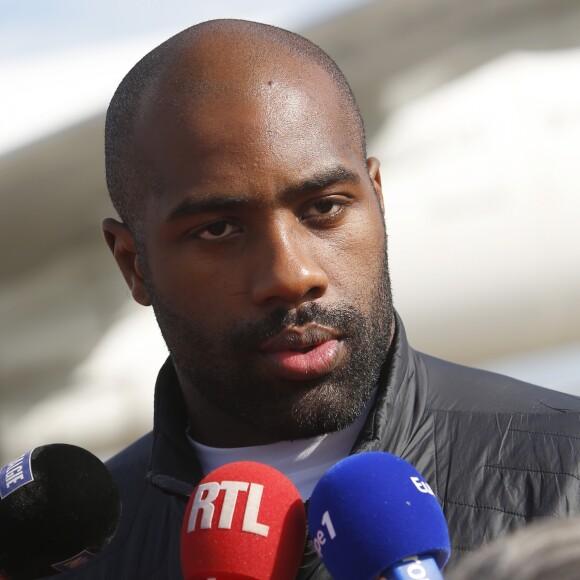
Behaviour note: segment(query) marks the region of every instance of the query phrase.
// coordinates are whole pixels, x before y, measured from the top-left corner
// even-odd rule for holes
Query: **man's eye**
[[[343,208],[343,204],[338,201],[334,199],[322,199],[318,200],[311,205],[306,212],[304,217],[308,218],[313,217],[324,217],[331,216],[340,212]]]
[[[196,238],[207,240],[213,240],[222,239],[239,232],[239,227],[227,221],[217,221],[204,228],[196,233]]]

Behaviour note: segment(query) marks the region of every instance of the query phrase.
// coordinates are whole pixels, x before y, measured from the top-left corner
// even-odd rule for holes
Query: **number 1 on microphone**
[[[334,539],[336,537],[336,533],[333,525],[328,511],[325,511],[322,518],[321,523],[324,527],[325,525],[328,530],[328,534],[329,532],[330,539]]]

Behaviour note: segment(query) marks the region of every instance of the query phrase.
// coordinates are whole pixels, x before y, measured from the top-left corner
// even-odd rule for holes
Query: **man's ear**
[[[119,267],[135,301],[142,305],[147,306],[152,305],[143,280],[142,269],[137,252],[135,240],[126,225],[112,218],[105,218],[102,223],[102,228],[106,242],[110,249]]]
[[[379,204],[383,213],[385,212],[380,173],[380,163],[377,158],[373,157],[369,157],[367,160],[367,166],[370,178],[375,190]]]

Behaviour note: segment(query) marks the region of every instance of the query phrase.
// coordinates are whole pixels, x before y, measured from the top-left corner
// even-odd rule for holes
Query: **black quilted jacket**
[[[422,473],[440,500],[449,526],[453,551],[449,566],[480,545],[539,518],[549,518],[580,512],[580,399],[517,381],[506,377],[445,362],[416,352],[408,344],[399,320],[395,340],[384,367],[375,404],[352,452],[384,450],[406,459]],[[186,420],[183,403],[172,364],[170,360],[161,369],[156,386],[154,430],[107,463],[117,479],[123,502],[122,522],[113,542],[97,559],[76,572],[59,576],[64,579],[74,578],[108,580],[176,580],[182,578],[179,555],[180,529],[188,496],[202,475],[200,466],[185,436]],[[329,579],[330,577],[308,543],[297,579]]]

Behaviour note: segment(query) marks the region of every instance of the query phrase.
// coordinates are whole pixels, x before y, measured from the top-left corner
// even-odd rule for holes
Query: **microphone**
[[[0,577],[12,580],[31,580],[77,568],[89,560],[106,546],[115,534],[120,519],[121,503],[118,491],[112,476],[104,464],[87,450],[69,444],[51,444],[38,447],[15,459],[0,469]]]
[[[309,501],[308,524],[314,547],[335,580],[350,580],[357,578],[367,580],[442,579],[440,571],[450,556],[450,542],[446,522],[441,508],[430,487],[417,470],[405,460],[385,452],[370,452],[350,456],[340,461],[326,472],[316,486]]]
[[[298,571],[306,539],[306,518],[304,505],[298,491],[290,480],[276,469],[262,463],[241,461],[224,465],[208,474],[199,484],[191,495],[184,517],[181,536],[181,564],[185,580],[213,580],[226,578],[230,580],[294,580]]]

